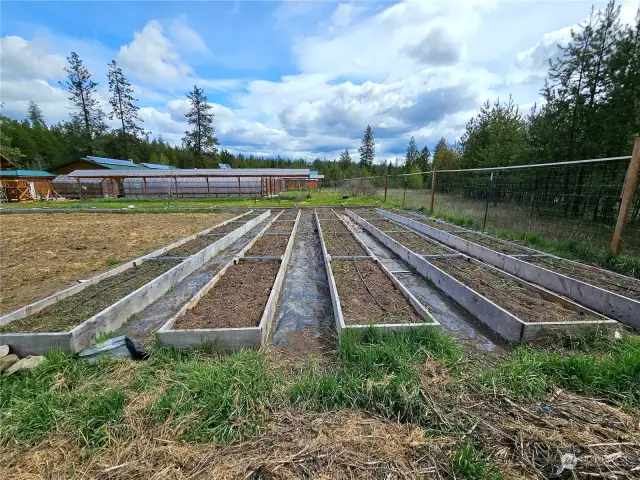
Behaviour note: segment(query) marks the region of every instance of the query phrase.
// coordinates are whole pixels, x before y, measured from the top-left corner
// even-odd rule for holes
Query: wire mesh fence
[[[389,205],[423,209],[430,213],[433,198],[433,213],[460,220],[470,220],[485,231],[507,230],[578,242],[591,247],[610,248],[620,209],[622,192],[630,160],[629,156],[606,159],[513,167],[461,170],[442,170],[434,172],[348,179],[331,186],[345,195],[374,196]],[[635,189],[628,216],[628,222],[621,241],[624,252],[640,254],[640,184]]]

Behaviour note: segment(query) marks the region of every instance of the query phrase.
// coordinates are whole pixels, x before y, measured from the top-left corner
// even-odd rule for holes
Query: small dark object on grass
[[[343,194],[342,199],[348,199],[349,197],[349,195],[344,195]]]

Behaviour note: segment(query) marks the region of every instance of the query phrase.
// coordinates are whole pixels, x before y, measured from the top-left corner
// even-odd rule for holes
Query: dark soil
[[[337,219],[335,220],[321,220],[320,224],[323,234],[323,235],[327,236],[333,233],[347,233],[350,231],[341,220]]]
[[[448,250],[434,243],[415,233],[409,232],[390,232],[386,234],[412,251],[419,254],[439,254],[450,253]]]
[[[515,245],[510,245],[490,238],[478,233],[470,232],[458,232],[454,234],[459,237],[470,241],[477,244],[505,254],[521,254],[528,252],[524,249]]]
[[[295,221],[274,221],[271,225],[267,231],[270,233],[290,233],[293,229]]]
[[[282,235],[267,235],[259,237],[252,247],[247,251],[246,256],[270,256],[283,255],[286,249],[290,237]]]
[[[331,265],[337,287],[345,323],[355,325],[412,323],[420,323],[424,320],[417,314],[409,302],[384,273],[375,261],[362,260],[364,261],[333,261]]]
[[[214,234],[225,233],[229,233],[237,229],[241,226],[247,222],[245,221],[234,221],[218,227],[213,229],[210,233],[216,233]]]
[[[284,210],[282,214],[278,217],[278,220],[288,220],[295,221],[296,218],[298,214],[298,210],[297,209],[293,209],[291,210]]]
[[[69,297],[63,299],[33,315],[13,322],[0,328],[0,332],[60,332],[69,330],[115,303],[176,265],[180,261],[149,261],[108,278],[77,293]]]
[[[385,219],[381,219],[380,217],[377,219],[366,220],[380,230],[384,232],[389,231],[408,231],[409,233],[410,229]]]
[[[602,319],[594,315],[584,314],[565,308],[562,304],[547,300],[538,293],[493,269],[481,266],[462,258],[441,258],[427,260],[431,263],[522,320],[528,322],[552,322],[595,321]]]
[[[214,286],[199,302],[194,308],[190,310],[174,324],[174,329],[202,329],[258,327],[280,265],[280,261],[244,261],[230,267]]]
[[[213,243],[223,237],[207,236],[200,236],[179,246],[169,251],[164,255],[171,256],[190,256],[195,254]]]
[[[621,277],[605,270],[596,271],[559,259],[544,257],[524,257],[521,259],[547,269],[576,279],[632,299],[640,300],[640,280],[635,279],[628,277]]]
[[[366,251],[358,241],[350,234],[344,234],[340,235],[325,235],[324,240],[328,255],[340,256],[355,255],[353,256],[367,255]]]

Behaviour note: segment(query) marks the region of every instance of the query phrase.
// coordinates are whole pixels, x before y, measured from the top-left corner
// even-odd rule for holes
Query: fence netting
[[[453,220],[471,220],[486,231],[508,230],[576,242],[591,247],[609,248],[618,217],[622,191],[629,162],[629,157],[619,159],[580,163],[544,165],[532,167],[467,170],[444,170],[435,172],[434,214],[448,217]],[[387,205],[422,208],[429,213],[432,194],[432,171],[418,174],[372,177],[344,180],[330,185],[342,194],[354,196],[374,196],[382,202],[385,196],[385,180]],[[624,252],[640,254],[640,182],[635,192],[622,242]]]

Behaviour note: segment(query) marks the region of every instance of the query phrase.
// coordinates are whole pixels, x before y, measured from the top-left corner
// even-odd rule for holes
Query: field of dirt
[[[83,213],[61,214],[14,214],[0,216],[0,313],[5,313],[43,298],[76,283],[78,279],[87,278],[157,249],[179,239],[229,219],[238,214],[113,214]]]
[[[583,321],[597,321],[601,318],[591,315],[583,314],[566,308],[561,304],[546,300],[539,294],[516,281],[491,269],[480,266],[465,259],[457,258],[449,259],[428,259],[431,263],[522,320],[526,322],[560,322]]]
[[[628,277],[624,277],[602,270],[597,271],[570,262],[552,258],[540,257],[526,257],[522,259],[546,269],[571,277],[584,282],[632,299],[640,300],[640,280]]]
[[[257,327],[260,321],[280,265],[280,261],[244,261],[229,268],[209,292],[201,298],[198,304],[174,324],[174,329],[200,329]]]
[[[389,220],[384,219],[380,217],[376,218],[367,220],[373,226],[384,232],[391,231],[411,231],[411,230],[401,225],[399,225]]]
[[[349,231],[342,221],[336,218],[335,220],[320,220],[320,224],[322,231],[325,236],[329,235],[333,233],[348,233]]]
[[[173,267],[179,264],[179,261],[150,261],[105,279],[51,305],[35,314],[19,320],[14,321],[0,328],[4,332],[56,332],[69,330],[113,304]]]
[[[271,233],[291,233],[294,227],[295,221],[275,221],[270,227],[268,231]]]
[[[385,275],[376,262],[366,260],[362,261],[336,261],[331,263],[332,269],[336,283],[345,323],[361,325],[379,324],[418,323],[424,321],[418,315],[405,297],[396,288],[390,279]]]

